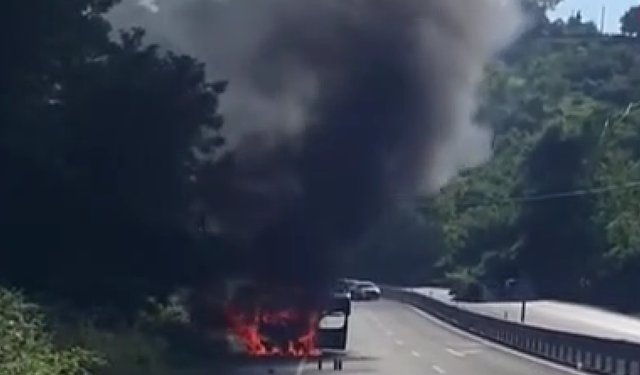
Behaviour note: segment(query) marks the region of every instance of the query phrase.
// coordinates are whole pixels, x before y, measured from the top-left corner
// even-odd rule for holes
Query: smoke
[[[109,16],[117,26],[144,26],[153,42],[204,60],[211,78],[231,81],[222,108],[235,159],[234,171],[217,190],[212,189],[210,203],[216,205],[224,229],[248,239],[260,268],[269,270],[269,274],[298,279],[323,277],[342,249],[357,239],[401,197],[410,197],[419,191],[430,192],[440,187],[462,169],[483,163],[491,154],[491,134],[488,127],[475,122],[479,86],[486,64],[517,37],[524,24],[517,1],[502,0],[165,0],[143,7],[126,1]]]

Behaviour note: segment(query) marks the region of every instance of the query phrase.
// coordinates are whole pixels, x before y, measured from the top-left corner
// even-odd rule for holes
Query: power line
[[[640,188],[640,180],[636,181],[630,181],[626,183],[606,186],[581,189],[577,189],[566,191],[517,197],[510,197],[502,199],[490,200],[475,202],[463,202],[462,206],[472,207],[477,206],[492,206],[506,204],[535,202],[581,196],[596,195],[607,193],[618,190]],[[634,101],[628,103],[624,110],[619,110],[616,114],[609,116],[603,124],[603,128],[598,141],[602,142],[606,132],[610,126],[612,122],[624,120],[636,107],[640,105],[640,101]],[[458,208],[461,205],[457,204]]]
[[[597,195],[608,193],[619,190],[624,190],[640,188],[640,180],[636,181],[632,181],[622,184],[604,186],[604,187],[580,189],[543,194],[527,195],[518,197],[516,196],[499,199],[488,199],[481,201],[473,201],[469,200],[455,203],[457,207],[464,207],[468,208],[488,206],[495,206],[508,204],[527,203],[531,203],[582,196]]]
[[[617,190],[630,189],[640,187],[640,181],[634,181],[623,184],[606,186],[598,188],[578,189],[569,191],[545,194],[526,196],[510,199],[515,202],[525,202],[540,201],[570,197],[590,195],[598,195]]]

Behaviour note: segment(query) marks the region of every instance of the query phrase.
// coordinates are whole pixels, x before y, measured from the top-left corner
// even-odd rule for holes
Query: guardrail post
[[[584,363],[588,369],[590,369],[594,368],[593,359],[593,354],[589,351],[588,350],[585,354],[585,358]]]
[[[624,359],[620,358],[617,358],[615,362],[615,374],[618,375],[626,375],[626,362]]]
[[[595,354],[595,364],[594,368],[597,370],[602,370],[604,369],[602,357],[600,354]]]

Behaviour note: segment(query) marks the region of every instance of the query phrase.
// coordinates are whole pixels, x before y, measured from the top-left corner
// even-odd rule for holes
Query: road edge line
[[[412,305],[390,300],[389,301],[405,306],[422,317],[444,328],[468,339],[482,343],[482,344],[509,354],[561,371],[574,375],[583,375],[587,373],[571,367],[565,366],[516,350],[494,342],[446,323]]]

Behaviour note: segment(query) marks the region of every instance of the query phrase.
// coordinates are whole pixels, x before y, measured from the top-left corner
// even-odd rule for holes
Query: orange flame
[[[317,347],[318,327],[318,314],[311,313],[307,314],[292,310],[280,311],[262,311],[258,309],[250,313],[239,310],[230,305],[226,306],[225,313],[230,329],[243,343],[249,355],[254,356],[284,356],[307,357],[320,355],[320,351]],[[295,337],[289,337],[277,344],[263,332],[266,326],[285,328],[292,326],[301,327],[302,333]]]

